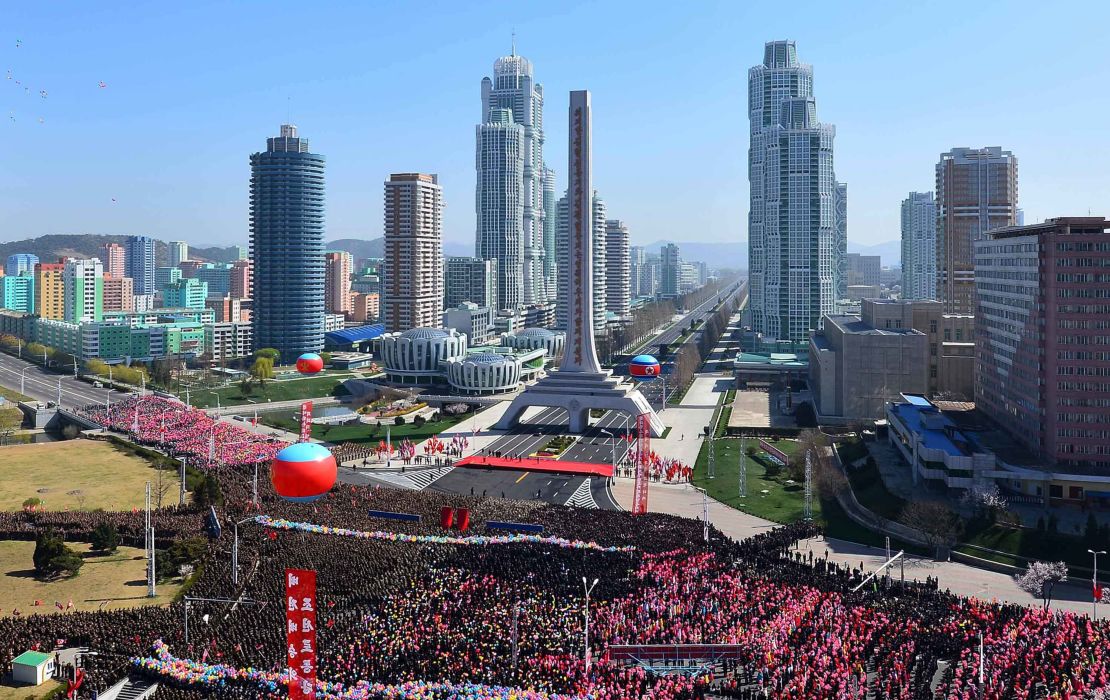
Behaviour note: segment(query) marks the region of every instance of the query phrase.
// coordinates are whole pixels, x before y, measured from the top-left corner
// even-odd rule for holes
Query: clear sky
[[[517,33],[517,52],[532,60],[546,96],[547,159],[565,188],[567,92],[585,88],[594,92],[594,180],[613,217],[627,220],[635,240],[745,241],[748,208],[746,78],[768,39],[795,38],[801,60],[814,65],[819,119],[836,125],[835,163],[838,178],[849,183],[849,240],[867,244],[899,238],[898,205],[909,190],[932,190],[936,156],[953,146],[1001,145],[1018,155],[1020,199],[1028,223],[1056,215],[1110,214],[1110,53],[1107,48],[1108,3],[983,2],[877,3],[805,2],[378,2],[7,3],[0,21],[0,69],[12,76],[0,83],[0,241],[52,233],[141,233],[202,244],[247,242],[248,157],[289,118],[328,160],[328,237],[376,237],[381,233],[382,182],[390,172],[436,172],[446,192],[445,238],[472,245],[474,214],[474,127],[480,115],[480,82]]]

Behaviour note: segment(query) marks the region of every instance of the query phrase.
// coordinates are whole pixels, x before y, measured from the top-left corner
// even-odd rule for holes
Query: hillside
[[[30,239],[0,243],[0,261],[9,255],[19,253],[30,253],[38,256],[41,261],[48,262],[66,257],[83,258],[99,257],[103,259],[103,247],[109,243],[123,244],[129,236],[122,235],[69,234],[53,234]],[[209,248],[190,248],[190,259],[214,262],[229,262],[237,259],[237,250],[233,247],[213,247]],[[168,245],[163,241],[156,241],[156,259],[158,265],[166,265],[168,260]]]
[[[327,250],[345,251],[350,253],[356,261],[365,258],[384,258],[384,238],[379,237],[372,239],[339,239],[328,241],[325,245]],[[443,243],[443,255],[448,256],[473,256],[473,247],[468,245],[448,240]]]

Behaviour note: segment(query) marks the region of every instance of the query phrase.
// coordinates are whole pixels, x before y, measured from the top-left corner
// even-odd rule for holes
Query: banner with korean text
[[[312,410],[313,406],[312,401],[306,401],[302,403],[300,418],[300,442],[307,442],[311,439],[312,416]]]
[[[316,572],[311,570],[285,569],[286,582],[287,642],[288,651],[287,665],[295,675],[289,685],[289,700],[310,700],[316,697],[315,689],[317,664],[316,643]]]

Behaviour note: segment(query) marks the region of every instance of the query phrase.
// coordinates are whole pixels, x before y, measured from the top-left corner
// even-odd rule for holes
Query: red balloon
[[[277,494],[284,499],[296,502],[311,502],[321,497],[329,491],[337,480],[337,463],[332,453],[320,444],[304,442],[290,445],[279,452],[272,463],[271,480]]]
[[[303,374],[314,374],[323,370],[324,364],[322,357],[314,353],[304,353],[296,360],[296,367],[299,372]]]

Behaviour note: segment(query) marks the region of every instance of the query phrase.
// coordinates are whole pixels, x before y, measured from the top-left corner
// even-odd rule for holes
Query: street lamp
[[[239,550],[238,539],[238,529],[239,525],[249,522],[254,521],[255,516],[251,516],[234,523],[233,530],[232,566],[233,584],[238,585],[239,581],[238,554]]]
[[[32,364],[20,371],[20,393],[25,395],[25,372],[33,368]]]
[[[1097,621],[1097,607],[1098,597],[1096,597],[1096,591],[1098,590],[1097,577],[1098,570],[1097,565],[1097,557],[1101,554],[1106,554],[1106,551],[1097,551],[1088,549],[1088,552],[1092,554],[1094,561],[1092,581],[1092,619]]]
[[[584,659],[587,673],[588,673],[591,661],[589,646],[589,623],[590,619],[589,610],[589,601],[592,591],[599,581],[596,577],[591,584],[587,584],[587,578],[583,575],[582,580],[585,596],[585,616],[584,639]]]
[[[611,459],[612,467],[615,473],[616,463],[616,441],[617,439],[615,433],[603,428],[599,431],[610,436],[611,440],[612,451]]]
[[[212,394],[216,397],[217,405],[217,411],[222,412],[220,401],[220,396],[217,392],[213,391],[206,392]]]

